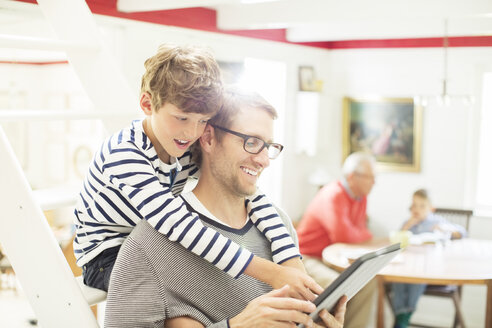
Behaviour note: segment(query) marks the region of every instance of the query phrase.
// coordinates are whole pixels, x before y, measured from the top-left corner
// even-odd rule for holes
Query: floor
[[[5,288],[5,280],[0,293],[0,327],[5,328],[24,328],[41,327],[32,325],[28,322],[36,317],[30,306],[21,289],[17,287],[17,291],[12,288],[12,284],[17,284],[11,280],[10,285]],[[450,300],[437,299],[433,297],[423,297],[420,301],[416,312],[412,321],[438,325],[442,327],[451,327],[454,313],[453,307]],[[463,293],[463,308],[467,327],[472,328],[480,328],[484,327],[485,313],[485,305],[486,289],[482,286],[465,286]],[[386,310],[386,327],[390,328],[392,324],[389,307]],[[99,307],[99,314],[103,316],[103,308]],[[368,328],[374,327],[374,324],[369,324]],[[100,319],[100,325],[103,326],[102,319]],[[376,321],[371,319],[371,323]]]

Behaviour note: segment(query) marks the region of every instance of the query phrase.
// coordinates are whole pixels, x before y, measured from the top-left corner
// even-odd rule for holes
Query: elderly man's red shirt
[[[358,199],[352,198],[340,181],[325,186],[319,191],[308,207],[297,229],[301,254],[321,258],[323,249],[327,246],[336,243],[358,243],[366,241],[373,237],[367,227],[367,216],[366,211],[367,199],[365,196]]]

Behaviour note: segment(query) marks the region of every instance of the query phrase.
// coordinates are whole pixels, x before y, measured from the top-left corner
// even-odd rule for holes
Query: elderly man
[[[367,153],[357,152],[348,156],[343,165],[342,171],[343,177],[340,181],[336,181],[321,188],[309,205],[297,229],[299,240],[300,250],[304,257],[303,261],[307,271],[322,287],[327,287],[339,274],[322,263],[322,252],[325,247],[335,243],[361,243],[371,239],[372,235],[367,226],[367,216],[366,212],[367,198],[375,182],[374,158]],[[375,287],[375,283],[371,282],[365,287],[348,303],[345,326],[351,328],[367,327],[371,312]]]
[[[306,314],[314,310],[314,305],[307,301],[287,297],[289,286],[272,291],[271,287],[249,276],[243,275],[236,279],[219,270],[212,264],[189,252],[181,245],[171,241],[143,221],[136,227],[120,250],[110,282],[105,319],[106,327],[229,327],[289,327],[294,323],[302,323],[309,327],[318,326]],[[212,228],[266,260],[272,261],[272,254],[269,241],[252,222],[246,210],[245,197],[256,192],[256,183],[261,173],[269,164],[270,159],[276,158],[283,147],[271,141],[273,134],[273,120],[276,116],[275,109],[256,94],[243,92],[236,89],[228,89],[225,93],[224,110],[210,121],[200,141],[199,161],[201,168],[200,178],[193,192],[182,195],[183,200],[192,209],[198,213],[204,225]],[[342,298],[333,316],[325,310],[321,316],[323,322],[321,327],[342,327],[346,304]],[[284,223],[295,237],[291,222],[283,216]],[[301,270],[292,268],[293,275]],[[215,261],[227,260],[219,257]]]

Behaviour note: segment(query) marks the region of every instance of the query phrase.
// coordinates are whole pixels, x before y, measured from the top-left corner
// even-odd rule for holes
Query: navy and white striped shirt
[[[212,229],[205,227],[196,214],[188,211],[181,198],[175,196],[181,193],[188,178],[199,170],[191,160],[191,152],[187,152],[180,158],[171,160],[172,164],[165,164],[159,158],[150,140],[144,132],[141,119],[128,127],[108,138],[96,154],[89,168],[75,211],[76,234],[74,244],[74,249],[78,266],[83,266],[106,249],[121,245],[138,222],[144,219],[155,229],[169,238],[169,240],[178,242],[187,249],[210,262],[233,277],[239,277],[252,259],[253,254]],[[300,255],[277,212],[265,196],[258,193],[247,200],[247,207],[251,219],[258,228],[271,242],[274,262],[279,263]]]

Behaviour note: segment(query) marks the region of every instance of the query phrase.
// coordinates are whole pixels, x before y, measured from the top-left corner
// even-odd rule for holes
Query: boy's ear
[[[143,92],[140,97],[140,105],[145,115],[151,115],[152,113],[151,95],[147,92]]]

